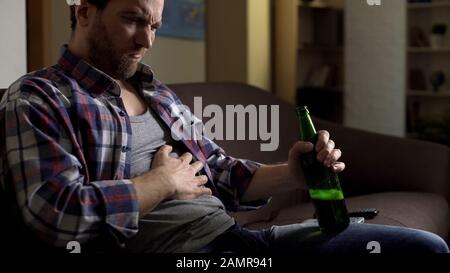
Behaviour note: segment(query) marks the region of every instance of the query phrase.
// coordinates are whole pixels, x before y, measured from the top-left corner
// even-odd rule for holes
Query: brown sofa
[[[448,239],[450,224],[450,213],[448,203],[450,199],[450,150],[447,146],[426,142],[382,135],[346,127],[314,118],[317,129],[327,129],[343,153],[342,159],[346,164],[346,169],[340,176],[347,199],[346,200],[349,210],[374,207],[380,211],[378,216],[366,222],[417,228],[429,231]],[[215,141],[232,156],[251,159],[266,164],[282,162],[286,161],[289,149],[298,138],[298,129],[294,106],[277,99],[273,94],[248,85],[235,83],[201,83],[199,84],[182,84],[170,86],[187,106],[193,109],[193,96],[202,97],[203,107],[209,104],[217,104],[225,109],[225,105],[280,105],[280,146],[275,152],[260,152],[260,141]],[[240,212],[235,215],[239,222],[246,227],[255,229],[278,225],[300,222],[313,216],[313,208],[305,192],[296,191],[273,197],[270,205],[257,211],[249,212]]]
[[[448,203],[450,199],[450,165],[450,149],[442,145],[387,136],[353,129],[316,119],[314,121],[318,129],[325,129],[331,132],[332,137],[343,152],[343,159],[346,163],[346,169],[340,176],[346,196],[346,201],[350,211],[359,208],[376,207],[380,212],[378,216],[368,222],[417,228],[430,231],[448,240],[450,214]],[[203,107],[209,104],[226,105],[280,105],[280,146],[275,152],[260,152],[260,141],[215,141],[231,155],[241,158],[246,158],[268,164],[286,161],[288,152],[291,146],[298,138],[297,123],[293,106],[278,99],[272,94],[248,85],[233,83],[201,83],[199,84],[182,84],[170,86],[179,96],[184,103],[192,108],[194,96],[203,98]],[[256,229],[270,226],[300,222],[313,216],[313,206],[308,202],[307,193],[300,191],[292,191],[274,197],[269,205],[257,211],[236,213],[235,218],[245,227]],[[0,97],[4,93],[0,89]]]

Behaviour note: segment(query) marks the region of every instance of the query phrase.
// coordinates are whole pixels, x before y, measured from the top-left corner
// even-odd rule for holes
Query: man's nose
[[[140,29],[136,36],[136,40],[135,42],[141,46],[147,49],[149,49],[152,47],[154,39],[155,38],[154,33],[150,28],[151,27],[146,27]]]

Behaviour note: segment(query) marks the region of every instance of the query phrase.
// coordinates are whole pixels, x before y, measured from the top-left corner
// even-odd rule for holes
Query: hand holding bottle
[[[330,139],[330,135],[328,131],[322,131],[324,130],[318,132],[318,138],[315,147],[317,154],[317,160],[322,163],[327,167],[331,167],[334,173],[338,173],[342,172],[345,168],[345,163],[338,161],[342,154],[341,150],[335,148],[335,142]],[[314,150],[314,146],[312,142],[297,141],[289,151],[288,162],[289,167],[291,174],[295,180],[300,181],[304,181],[303,174],[301,168],[300,159],[302,154],[306,154]]]
[[[325,131],[317,132],[314,126],[307,107],[297,107],[297,114],[300,130],[300,142],[295,146],[289,156],[290,163],[296,175],[300,174],[300,169],[303,176],[301,181],[305,181],[309,191],[309,194],[314,205],[320,228],[325,233],[337,233],[342,231],[349,225],[350,221],[345,203],[344,196],[337,173],[343,170],[345,166],[343,163],[337,161],[341,156],[340,150],[336,149],[334,141],[330,140],[330,134]],[[298,162],[297,169],[293,166]]]

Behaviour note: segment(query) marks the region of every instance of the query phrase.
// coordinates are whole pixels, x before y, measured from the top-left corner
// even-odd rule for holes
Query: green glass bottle
[[[314,205],[320,228],[325,233],[336,233],[342,231],[348,226],[350,221],[345,203],[344,197],[337,174],[317,160],[317,153],[314,148],[312,152],[302,155],[300,159],[301,165],[309,192],[311,198]],[[308,110],[306,106],[297,107],[297,113],[300,129],[300,140],[313,143],[315,145],[318,136],[312,121]]]

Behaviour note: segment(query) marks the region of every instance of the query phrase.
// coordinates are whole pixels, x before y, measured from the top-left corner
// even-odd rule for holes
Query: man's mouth
[[[142,59],[143,55],[142,53],[131,53],[127,55],[129,56],[128,57],[131,59],[135,61],[140,61]]]

